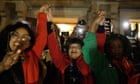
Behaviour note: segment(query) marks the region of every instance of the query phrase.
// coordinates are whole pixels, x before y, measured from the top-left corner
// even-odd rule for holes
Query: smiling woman
[[[1,31],[0,36],[0,80],[1,84],[39,84],[39,59],[43,50],[46,45],[47,39],[46,40],[47,32],[46,27],[47,19],[47,15],[49,16],[49,9],[47,14],[45,13],[46,9],[48,9],[49,5],[45,5],[40,8],[40,11],[37,18],[38,21],[37,26],[37,31],[35,35],[35,33],[27,22],[23,21],[16,22],[15,24],[11,24],[7,26]],[[32,74],[31,72],[32,70]]]
[[[34,44],[35,39],[35,35],[33,31],[30,29],[29,25],[25,24],[21,22],[17,22],[17,23],[10,25],[8,25],[2,32],[1,30],[0,37],[0,48],[1,46],[0,52],[1,56],[0,57],[0,61],[1,65],[0,66],[2,66],[3,70],[0,70],[1,74],[0,74],[1,76],[0,81],[4,83],[8,83],[10,81],[11,84],[16,82],[17,79],[18,81],[19,82],[23,84],[24,82],[24,72],[23,74],[21,63],[22,65],[22,61],[26,61],[26,60],[21,58],[26,57],[28,56],[25,56],[22,54],[30,50]],[[25,37],[25,35],[29,35],[27,36],[31,38],[25,41],[25,39],[23,44],[23,37]],[[20,74],[21,76],[18,75],[19,73],[17,75],[17,69],[19,69],[21,71]],[[4,81],[3,77],[4,79],[6,76],[7,81],[4,82]],[[10,80],[13,75],[15,75],[12,80]],[[7,74],[9,73],[13,74],[11,75]],[[12,67],[14,66],[15,68],[13,69]]]

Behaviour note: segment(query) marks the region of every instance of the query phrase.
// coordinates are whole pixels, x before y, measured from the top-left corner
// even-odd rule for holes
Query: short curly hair
[[[66,53],[68,56],[68,52],[70,45],[75,43],[80,45],[81,46],[81,50],[84,44],[83,40],[79,39],[81,38],[72,37],[74,38],[69,38],[66,43]]]

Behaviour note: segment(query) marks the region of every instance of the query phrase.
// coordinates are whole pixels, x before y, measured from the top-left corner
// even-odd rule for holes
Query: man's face
[[[76,59],[80,56],[82,52],[81,53],[81,48],[80,44],[74,43],[70,45],[69,48],[68,53],[70,58],[75,59]]]

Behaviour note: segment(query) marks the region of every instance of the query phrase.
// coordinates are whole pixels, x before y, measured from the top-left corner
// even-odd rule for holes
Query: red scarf
[[[139,84],[138,79],[139,81],[140,75],[140,73],[139,73],[135,75],[128,81],[128,84]]]
[[[38,59],[36,57],[34,53],[30,52],[25,56],[28,56],[27,60],[23,61],[22,63],[24,75],[25,84],[38,84],[39,74],[39,68],[37,67],[39,67],[38,63]]]
[[[39,13],[37,18],[38,22],[37,27],[37,35],[35,41],[35,43],[32,49],[33,50],[31,50],[23,56],[28,56],[28,59],[22,62],[23,69],[24,75],[25,84],[38,84],[39,78],[39,59],[43,50],[46,45],[47,41],[47,39],[45,39],[47,36],[47,30],[46,26],[47,20],[46,16],[48,16],[44,13]]]
[[[134,67],[132,63],[128,62],[128,61],[123,55],[122,62],[117,61],[119,60],[114,59],[113,58],[112,63],[123,73],[128,77],[128,79],[133,75]]]

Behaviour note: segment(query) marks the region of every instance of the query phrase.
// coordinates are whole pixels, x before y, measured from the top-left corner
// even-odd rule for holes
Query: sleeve
[[[88,32],[86,35],[85,40],[84,38],[84,43],[85,43],[82,49],[82,50],[84,57],[85,62],[88,64],[94,73],[96,82],[98,84],[118,84],[118,77],[116,69],[113,67],[111,65],[106,58],[104,54],[105,53],[103,53],[99,50],[97,48],[97,44],[96,35],[93,33]]]
[[[56,36],[54,31],[53,33],[52,31],[52,33],[48,35],[48,46],[50,54],[51,57],[53,62],[58,69],[64,70],[64,69],[66,65],[64,57],[64,55],[61,50]]]
[[[97,50],[95,54],[96,55],[93,55],[91,60],[92,60],[90,64],[90,66],[92,70],[94,73],[94,74],[96,81],[97,84],[119,84],[118,73],[115,67],[112,66],[107,59],[105,55],[98,50]]]
[[[98,48],[101,52],[104,52],[104,45],[106,38],[106,33],[104,27],[105,26],[98,26],[98,30],[96,32],[96,36],[97,40]]]
[[[92,58],[97,49],[97,45],[96,36],[94,33],[88,32],[87,31],[86,36],[84,40],[84,46],[82,47],[82,51],[84,59],[87,64],[90,64],[92,60]]]
[[[47,23],[46,25],[47,21],[47,17],[45,13],[39,13],[37,17],[37,32],[34,47],[33,45],[33,49],[34,53],[38,56],[39,59],[41,55],[41,54],[47,43],[47,27],[46,29]]]

